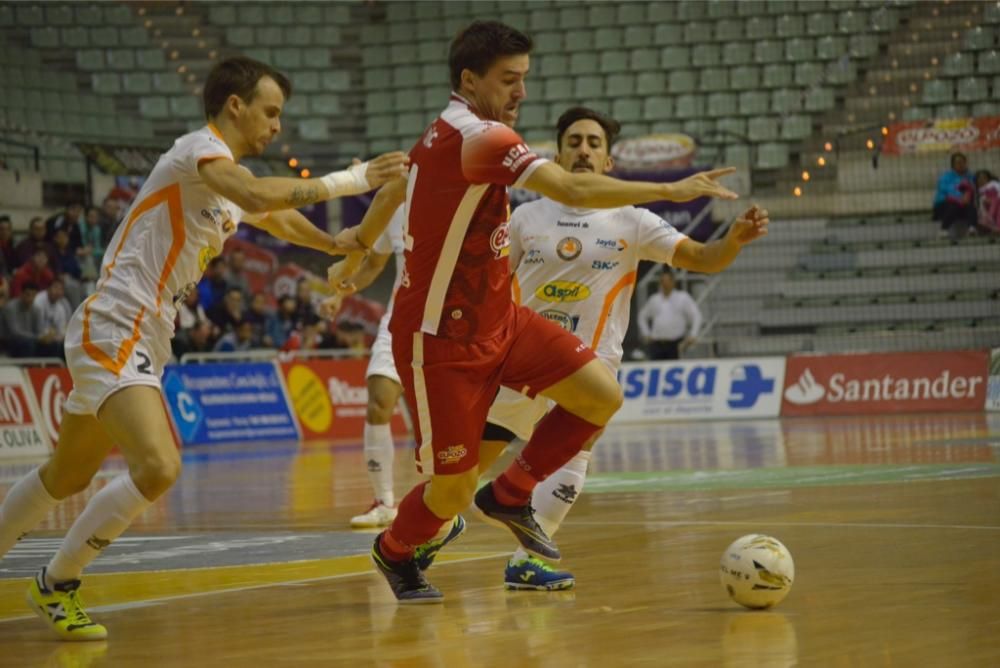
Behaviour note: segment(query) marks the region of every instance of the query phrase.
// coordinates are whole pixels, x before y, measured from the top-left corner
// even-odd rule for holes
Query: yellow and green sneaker
[[[55,584],[51,590],[47,587],[45,581],[46,568],[43,568],[34,578],[27,592],[27,600],[29,605],[49,626],[61,639],[71,641],[81,641],[104,640],[108,635],[105,627],[92,621],[82,607],[78,592],[81,580],[72,580]]]

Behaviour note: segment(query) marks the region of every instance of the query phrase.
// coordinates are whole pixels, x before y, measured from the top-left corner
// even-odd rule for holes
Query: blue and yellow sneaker
[[[534,519],[534,509],[528,504],[521,506],[505,506],[497,500],[493,491],[493,482],[481,487],[474,497],[474,504],[487,522],[510,530],[524,550],[532,556],[557,563],[562,558],[557,546]]]
[[[466,523],[463,517],[459,515],[454,518],[452,525],[448,533],[443,537],[433,539],[416,548],[414,555],[414,559],[421,570],[426,571],[432,564],[437,554],[444,546],[458,538],[466,530]]]
[[[438,603],[443,601],[443,594],[436,588],[427,582],[422,571],[414,558],[399,562],[390,560],[381,553],[380,546],[381,533],[375,539],[371,554],[374,564],[386,579],[397,600],[401,603]]]
[[[510,560],[506,566],[504,580],[505,589],[512,590],[527,590],[550,591],[571,589],[575,583],[575,578],[571,573],[557,570],[543,561],[532,557],[520,560]]]
[[[55,584],[51,590],[47,587],[45,581],[46,568],[43,568],[35,577],[29,587],[26,598],[29,605],[61,639],[71,641],[89,641],[106,639],[107,632],[105,627],[92,621],[83,609],[78,593],[81,580],[72,580]]]

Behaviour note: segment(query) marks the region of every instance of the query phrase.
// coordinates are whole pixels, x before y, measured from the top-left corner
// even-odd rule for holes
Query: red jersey
[[[532,152],[517,133],[501,123],[479,118],[465,99],[453,93],[448,107],[432,123],[410,153],[411,164],[406,201],[407,228],[404,275],[397,293],[390,329],[397,336],[420,331],[447,339],[478,340],[494,337],[511,315],[511,279],[507,256],[509,251],[508,223],[510,215],[507,186],[520,186],[544,160]]]

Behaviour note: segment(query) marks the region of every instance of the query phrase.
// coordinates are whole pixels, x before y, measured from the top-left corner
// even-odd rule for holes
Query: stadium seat
[[[867,14],[864,10],[853,11],[849,10],[840,13],[838,17],[837,26],[839,32],[845,35],[852,35],[865,33],[869,28],[869,23]]]
[[[781,13],[777,18],[775,22],[775,36],[783,38],[797,38],[806,34],[805,23],[805,17],[801,14],[790,12],[786,10]]]
[[[819,84],[823,82],[825,78],[825,68],[822,64],[814,62],[800,62],[795,65],[793,81],[798,86],[807,87]]]
[[[632,49],[651,46],[654,44],[654,35],[652,25],[628,25],[624,31],[624,45]]]
[[[94,46],[104,48],[120,46],[119,34],[118,30],[112,26],[103,26],[90,29],[90,41]],[[144,45],[149,40],[144,40]]]
[[[736,8],[740,16],[749,17],[765,15],[768,13],[767,4],[764,0],[741,0],[735,3]]]
[[[139,103],[139,109],[141,114],[145,117],[155,119],[160,119],[167,118],[169,114],[167,98],[162,96],[148,96],[140,98]]]
[[[588,24],[594,26],[609,26],[617,23],[617,5],[610,3],[595,3],[588,7]]]
[[[642,101],[637,98],[617,98],[612,104],[612,116],[618,121],[623,123],[643,120],[643,116]]]
[[[723,65],[734,66],[747,62],[747,55],[748,47],[743,43],[728,43],[721,46],[722,61]]]
[[[822,87],[818,87],[807,90],[805,101],[805,109],[812,112],[823,111],[827,111],[834,108],[836,103],[833,89]]]
[[[101,3],[103,8],[104,16],[104,22],[110,25],[119,26],[133,25],[134,19],[131,9],[127,6],[114,3]]]
[[[1000,24],[1000,6],[994,2],[987,2],[984,7],[982,19],[982,22],[986,24]]]
[[[756,89],[760,84],[760,78],[761,68],[751,65],[741,65],[733,68],[730,74],[730,88],[735,91]]]
[[[755,167],[762,169],[778,169],[787,166],[789,162],[789,154],[787,144],[779,143],[764,143],[757,145]]]
[[[605,96],[612,97],[627,96],[634,93],[636,85],[635,76],[630,73],[610,74],[606,79],[604,92],[588,93],[583,97],[600,97]]]
[[[265,18],[267,23],[273,25],[288,25],[295,22],[295,16],[291,5],[286,3],[273,3],[266,6],[265,11]]]
[[[716,130],[721,133],[726,133],[745,138],[747,131],[747,124],[745,119],[739,118],[730,117],[718,119],[716,123]]]
[[[574,53],[570,56],[569,69],[569,74],[595,74],[598,70],[599,54],[592,51]]]
[[[664,23],[656,26],[654,30],[654,43],[661,46],[669,46],[679,44],[683,38],[683,27],[678,23]]]
[[[973,73],[974,69],[974,58],[970,55],[964,54],[961,52],[956,52],[945,57],[942,66],[942,75],[950,77],[956,77],[965,76]]]
[[[963,43],[964,50],[969,51],[989,50],[994,48],[994,32],[992,27],[976,26],[964,32]]]
[[[738,115],[737,94],[726,92],[715,92],[708,96],[707,105],[707,116],[714,118],[721,118],[734,116]]]
[[[759,114],[766,114],[769,110],[769,96],[766,91],[754,90],[749,90],[740,94],[739,99],[739,111],[741,115],[748,116]]]
[[[827,35],[819,38],[816,43],[816,57],[821,60],[833,60],[838,59],[847,52],[847,45],[844,37],[834,36]]]
[[[310,119],[303,119],[298,123],[299,134],[302,139],[312,141],[325,140],[329,139],[329,130],[328,123],[326,118],[312,118]]]
[[[689,44],[712,42],[713,25],[712,22],[700,21],[688,21],[683,28],[683,42]]]
[[[705,137],[713,133],[715,129],[715,121],[702,118],[694,118],[685,121],[682,126],[683,132],[697,139]]]
[[[309,98],[300,95],[291,98],[286,102],[283,108],[284,117],[292,119],[298,119],[308,114],[308,104]]]
[[[793,81],[793,69],[791,65],[782,63],[766,65],[763,69],[762,82],[763,87],[768,88],[781,88],[791,86]]]
[[[781,131],[780,136],[782,140],[791,141],[801,140],[809,137],[812,133],[812,120],[810,116],[804,115],[791,115],[781,119]]]
[[[45,18],[41,4],[26,4],[18,4],[16,8],[16,23],[20,26],[37,27],[45,25]]]
[[[705,115],[705,98],[701,96],[688,94],[680,95],[675,98],[675,117],[681,119],[686,119],[699,118]]]
[[[951,80],[932,80],[925,83],[921,98],[922,103],[926,105],[931,105],[948,103],[953,100],[953,88]]]
[[[779,135],[779,128],[777,118],[769,116],[751,117],[748,122],[748,138],[754,142],[763,142],[777,139]]]
[[[705,14],[708,18],[719,19],[723,19],[737,15],[736,8],[737,3],[733,0],[708,0]]]
[[[75,17],[76,23],[82,26],[91,26],[100,25],[104,19],[100,7],[93,3],[80,3],[75,9]]]
[[[629,61],[629,52],[624,50],[607,50],[600,53],[599,66],[599,71],[603,73],[610,73],[627,72],[631,69]]]
[[[777,63],[784,60],[784,45],[782,41],[778,40],[760,40],[754,46],[754,50],[753,61],[760,64]]]
[[[91,75],[92,79],[92,85],[93,89],[96,93],[113,95],[121,92],[121,82],[119,74],[110,72],[99,72]]]
[[[227,26],[237,23],[236,8],[232,5],[214,4],[208,8],[210,22],[219,26]]]
[[[753,40],[762,39],[772,39],[775,35],[775,22],[768,17],[754,16],[747,19],[745,26],[745,38]]]
[[[169,104],[172,114],[181,118],[190,119],[201,118],[202,111],[200,99],[192,95],[182,95],[171,96]]]
[[[670,46],[663,48],[661,54],[660,63],[663,68],[670,71],[689,67],[691,63],[691,51],[689,47],[683,46]]]
[[[562,7],[559,11],[558,23],[561,30],[574,30],[588,27],[587,18],[587,12],[585,8],[569,6],[571,7]],[[636,4],[635,9],[644,14],[644,8]],[[622,23],[641,22],[643,18],[639,17],[636,21],[627,20]],[[622,11],[629,6],[624,4],[619,10],[619,17]]]
[[[698,44],[693,47],[691,59],[692,65],[696,67],[713,67],[719,65],[722,59],[720,46],[713,44]]]
[[[697,0],[685,0],[677,4],[677,19],[681,22],[691,21],[703,18],[707,15],[708,3]]]
[[[273,50],[273,56],[272,63],[280,70],[293,70],[303,67],[302,51],[297,48],[277,48]],[[405,61],[403,62],[409,62],[412,58]]]
[[[865,59],[875,55],[879,49],[878,39],[874,35],[868,34],[857,34],[849,37],[848,42],[848,52],[852,58]]]
[[[738,19],[723,19],[715,23],[715,30],[714,34],[716,42],[730,42],[743,41],[746,36],[744,32],[744,24],[742,20]]]
[[[573,79],[568,77],[557,77],[544,80],[543,95],[543,99],[547,101],[555,101],[568,100],[573,98]]]
[[[857,68],[855,64],[845,57],[834,62],[828,63],[825,72],[825,79],[827,83],[834,84],[844,84],[853,82],[857,77]]]
[[[749,166],[751,163],[751,146],[743,144],[730,144],[725,147],[724,152],[724,165],[730,165]]]
[[[173,72],[153,73],[153,89],[159,93],[177,93],[182,92],[184,88],[183,83],[178,75]]]
[[[283,46],[285,43],[283,30],[281,26],[271,25],[266,25],[255,28],[254,33],[255,44],[266,46]]]
[[[655,25],[667,21],[673,21],[676,17],[676,3],[664,2],[647,3],[647,20],[650,25]]]
[[[124,92],[132,94],[146,94],[152,92],[152,78],[150,74],[145,72],[126,72],[122,78],[122,88]]]
[[[668,90],[674,94],[690,92],[695,91],[697,84],[697,79],[696,72],[692,70],[675,70],[670,72],[668,80]]]
[[[699,79],[699,90],[704,92],[721,91],[729,90],[729,69],[721,67],[707,67],[700,70]]]
[[[836,29],[836,14],[814,11],[810,11],[806,18],[805,26],[807,35],[817,37],[833,34]]]
[[[812,39],[800,37],[785,40],[785,60],[794,63],[801,63],[815,59],[815,44]]]
[[[977,117],[1000,116],[1000,104],[990,101],[985,102],[980,102],[972,106],[971,115]],[[997,90],[996,86],[993,90]]]
[[[956,87],[956,100],[963,102],[972,102],[989,99],[989,81],[983,78],[971,77],[966,77],[958,80]]]
[[[771,95],[770,110],[775,113],[782,115],[801,110],[803,105],[802,95],[801,91],[794,89],[780,89],[772,91]]]
[[[948,104],[946,105],[942,105],[935,108],[934,117],[938,119],[947,119],[964,118],[969,115],[969,110],[967,106],[955,104]]]
[[[624,41],[622,28],[611,26],[598,27],[594,34],[594,47],[600,50],[620,48],[624,44],[628,44],[628,42]]]
[[[642,113],[643,119],[650,121],[658,121],[673,116],[673,98],[661,95],[653,95],[643,99],[642,104]]]
[[[661,71],[652,71],[650,72],[641,72],[637,75],[636,82],[636,93],[640,95],[656,95],[664,93],[667,89],[665,74]]]
[[[995,49],[990,51],[982,52],[978,54],[977,63],[977,72],[981,74],[991,74],[1000,73],[1000,53]]]
[[[60,44],[59,29],[49,26],[33,28],[30,33],[31,42],[32,46],[42,48],[57,48]]]
[[[881,33],[890,32],[896,29],[899,23],[899,12],[895,9],[888,7],[879,2],[879,6],[872,11],[869,18],[871,30]]]
[[[264,10],[266,6],[262,3],[260,4],[252,3],[240,3],[238,6],[238,23],[242,25],[263,25],[266,23]]]

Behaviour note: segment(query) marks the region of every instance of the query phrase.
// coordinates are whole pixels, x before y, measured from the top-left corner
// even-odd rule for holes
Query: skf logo
[[[427,148],[431,148],[434,140],[439,136],[436,129],[436,123],[432,123],[427,130],[424,135],[422,139],[423,145]]]
[[[580,315],[570,315],[561,311],[555,310],[547,310],[539,313],[542,317],[557,324],[564,329],[570,332],[575,332],[579,322]]]
[[[522,261],[523,266],[524,265],[544,264],[545,260],[540,251],[536,249],[532,249],[527,253]]]
[[[617,261],[607,261],[595,260],[592,264],[592,269],[605,271],[614,269],[621,264]]]
[[[508,152],[507,156],[503,161],[503,166],[515,172],[528,160],[535,156],[526,145],[522,143],[511,148]]]
[[[202,248],[198,256],[200,272],[204,272],[211,260],[218,255],[218,251],[212,247],[208,246]]]
[[[232,221],[230,211],[218,208],[211,209],[202,209],[200,213],[203,217],[212,221],[217,226],[221,228],[224,234],[231,234],[235,229],[235,225]]]
[[[494,258],[498,259],[509,255],[510,240],[509,233],[509,224],[505,222],[496,228],[491,235],[490,240],[491,249],[494,254]]]
[[[538,288],[535,293],[536,297],[544,301],[561,303],[564,302],[575,302],[584,300],[591,296],[591,290],[585,285],[577,283],[565,281],[555,281],[546,284]]]
[[[614,250],[621,252],[628,248],[628,244],[626,240],[622,239],[596,239],[596,245],[600,248]]]
[[[458,463],[463,458],[467,455],[467,450],[465,446],[461,444],[450,446],[446,449],[437,453],[436,456],[439,461],[442,465],[449,465]]]
[[[579,239],[572,237],[565,237],[558,242],[556,249],[557,254],[563,261],[571,261],[577,258],[582,253],[583,245]]]

